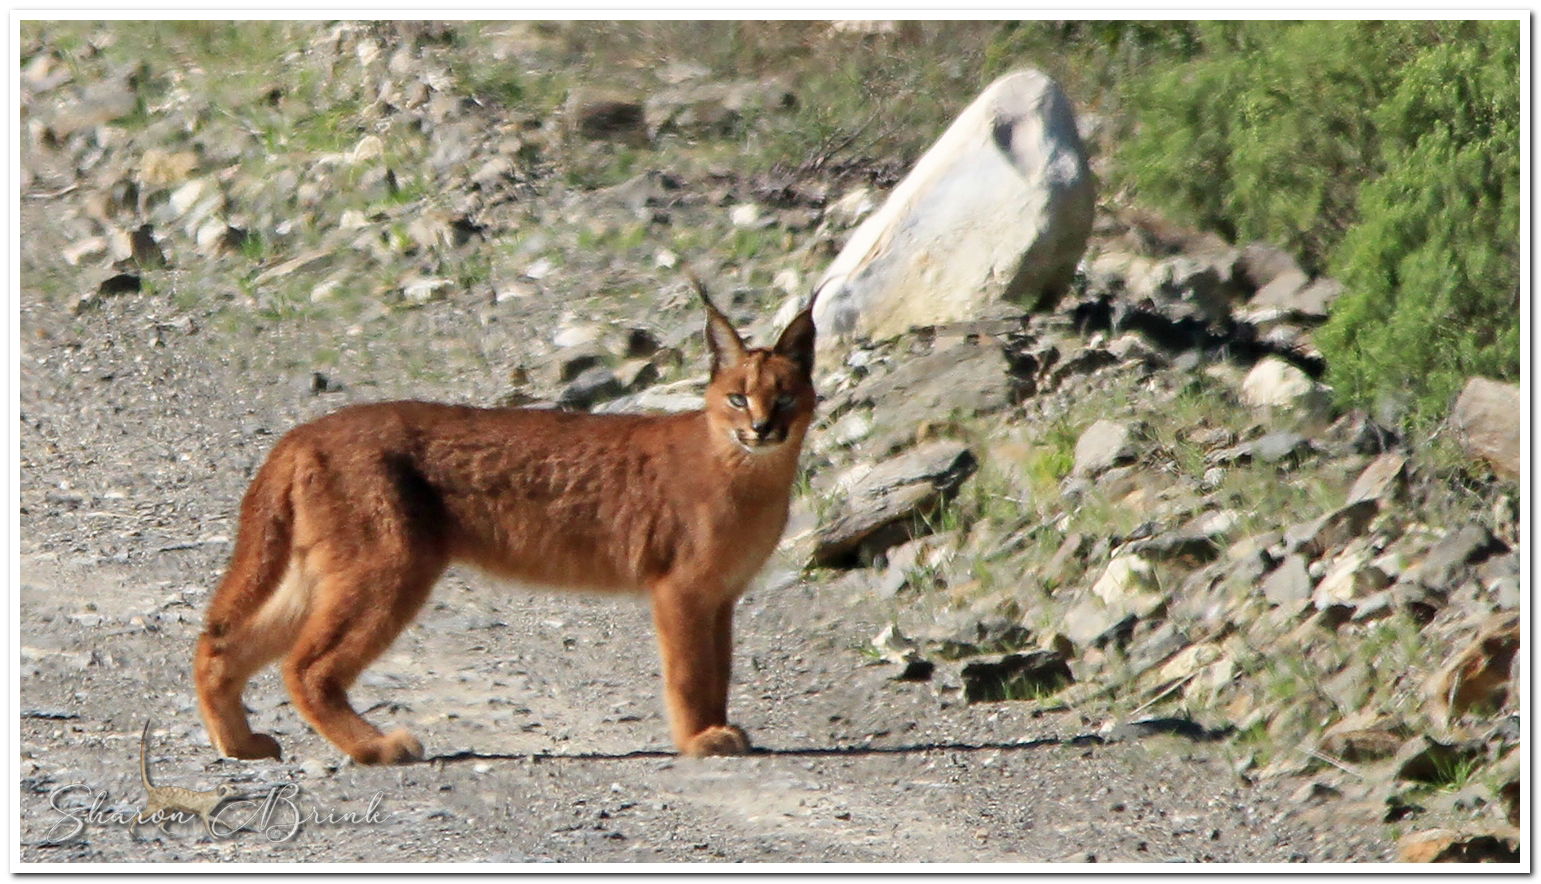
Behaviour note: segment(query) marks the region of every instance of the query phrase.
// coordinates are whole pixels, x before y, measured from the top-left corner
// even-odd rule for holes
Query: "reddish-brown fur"
[[[687,755],[736,754],[749,750],[744,732],[726,720],[733,605],[776,545],[784,525],[799,452],[816,402],[811,380],[814,328],[809,310],[798,315],[771,349],[749,349],[708,300],[708,336],[714,364],[702,411],[660,416],[571,414],[540,410],[478,408],[408,401],[352,406],[292,430],[275,446],[244,497],[233,560],[210,605],[194,663],[200,710],[216,749],[237,758],[281,757],[276,740],[250,730],[240,696],[251,674],[279,657],[294,705],[315,728],[360,763],[398,763],[422,757],[421,745],[404,730],[384,734],[353,711],[345,690],[410,621],[449,562],[467,562],[508,578],[562,587],[646,592],[651,595],[673,741]]]

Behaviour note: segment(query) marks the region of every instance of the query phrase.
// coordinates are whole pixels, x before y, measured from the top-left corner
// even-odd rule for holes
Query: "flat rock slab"
[[[1376,500],[1360,500],[1306,523],[1293,526],[1285,532],[1286,545],[1290,550],[1314,559],[1329,550],[1342,545],[1364,533],[1380,509]]]
[[[1407,459],[1402,455],[1388,452],[1379,456],[1357,478],[1348,495],[1346,503],[1353,503],[1363,500],[1389,500],[1398,496],[1405,490]]]
[[[953,441],[940,441],[921,446],[893,460],[882,463],[849,484],[846,499],[833,519],[819,533],[813,556],[814,563],[828,568],[853,566],[914,535],[916,518],[947,498],[978,468],[977,460],[967,446]]]
[[[1129,424],[1104,419],[1095,422],[1083,432],[1076,443],[1073,473],[1079,476],[1094,476],[1115,466],[1135,460],[1139,452],[1135,446],[1136,430]]]
[[[998,411],[1020,400],[1028,391],[1030,382],[1014,375],[1003,348],[991,341],[956,344],[904,362],[891,372],[873,377],[828,405],[827,413],[832,419],[859,407],[874,407],[873,429],[883,440],[913,434],[914,428],[924,421],[945,419],[952,416],[970,416]]]

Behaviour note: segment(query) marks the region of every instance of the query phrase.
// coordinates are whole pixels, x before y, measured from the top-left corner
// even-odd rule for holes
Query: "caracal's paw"
[[[404,729],[397,729],[362,744],[349,754],[356,763],[364,765],[388,765],[403,764],[421,760],[424,754],[421,744],[412,734]]]
[[[687,743],[682,754],[693,757],[736,755],[748,754],[751,747],[747,736],[741,728],[735,725],[720,725],[709,727],[696,734]]]
[[[282,760],[282,752],[279,744],[272,736],[262,733],[252,733],[244,742],[228,747],[220,747],[223,754],[233,758],[245,760],[267,759]]]

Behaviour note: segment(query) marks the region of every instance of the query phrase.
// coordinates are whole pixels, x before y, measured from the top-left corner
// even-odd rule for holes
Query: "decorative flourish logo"
[[[59,817],[40,842],[48,847],[63,844],[80,836],[90,825],[125,825],[136,839],[140,826],[151,825],[170,835],[173,826],[199,821],[206,836],[211,839],[228,839],[244,832],[254,833],[273,842],[293,841],[307,825],[377,825],[387,820],[380,808],[384,793],[376,791],[363,811],[337,811],[320,808],[307,801],[299,785],[291,782],[271,784],[252,791],[243,791],[225,783],[205,791],[155,784],[150,774],[147,745],[150,723],[147,719],[140,740],[140,775],[146,794],[143,810],[133,814],[110,804],[110,794],[81,783],[56,786],[49,794],[49,806]]]

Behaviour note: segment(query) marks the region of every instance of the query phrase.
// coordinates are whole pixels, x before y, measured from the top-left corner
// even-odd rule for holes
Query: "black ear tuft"
[[[688,265],[682,265],[682,269],[698,295],[707,313],[706,340],[712,359],[711,374],[716,375],[721,368],[735,365],[744,357],[746,350],[745,345],[730,321],[716,307],[711,300],[705,285]]]
[[[800,367],[806,377],[811,378],[813,374],[816,330],[812,315],[811,305],[792,319],[780,336],[772,351],[791,360]]]

